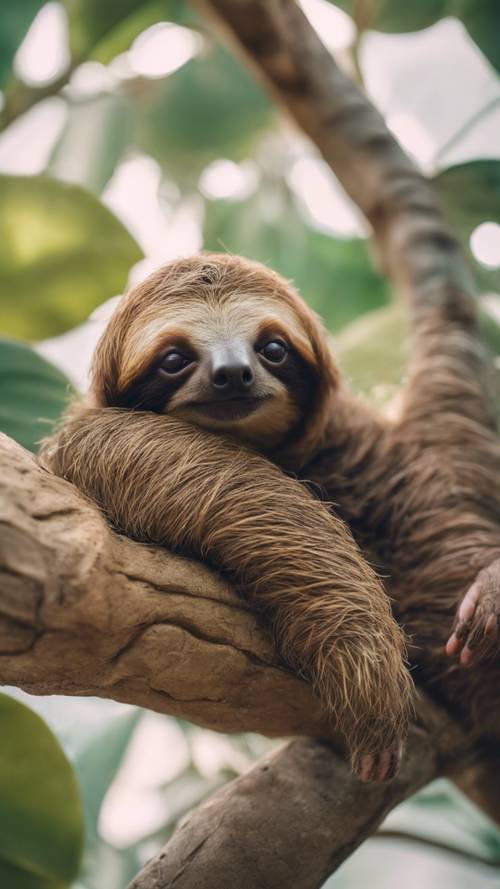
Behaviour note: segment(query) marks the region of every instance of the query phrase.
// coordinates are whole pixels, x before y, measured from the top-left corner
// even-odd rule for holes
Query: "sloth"
[[[402,626],[407,634],[413,675],[436,694],[486,746],[500,741],[500,718],[491,704],[500,687],[497,578],[500,555],[500,455],[492,414],[477,373],[481,358],[473,319],[452,305],[430,307],[415,324],[414,360],[397,420],[378,415],[352,393],[337,367],[326,330],[288,282],[262,265],[235,256],[202,254],[164,265],[122,299],[95,351],[88,397],[72,405],[57,432],[45,443],[41,458],[47,467],[75,484],[99,505],[113,526],[134,538],[203,559],[230,578],[271,624],[280,654],[294,670],[311,682],[333,724],[344,736],[355,774],[363,780],[387,781],[397,773],[414,697]]]

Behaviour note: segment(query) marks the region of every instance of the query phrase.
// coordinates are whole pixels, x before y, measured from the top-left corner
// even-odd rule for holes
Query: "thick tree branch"
[[[247,606],[224,581],[206,567],[157,548],[144,546],[112,533],[97,510],[73,486],[40,468],[33,457],[6,436],[0,436],[0,579],[0,683],[18,686],[34,694],[97,695],[180,716],[213,729],[229,732],[248,730],[270,735],[305,734],[331,735],[309,686],[280,663],[270,636]]]
[[[374,831],[389,811],[439,774],[442,767],[437,749],[445,746],[452,752],[456,739],[449,735],[436,737],[436,725],[428,724],[425,729],[412,729],[404,769],[395,781],[382,785],[365,785],[354,779],[345,762],[323,743],[308,740],[296,741],[262,760],[250,771],[224,787],[202,804],[176,832],[163,851],[148,864],[133,882],[129,889],[232,889],[282,889],[318,889],[332,872]]]

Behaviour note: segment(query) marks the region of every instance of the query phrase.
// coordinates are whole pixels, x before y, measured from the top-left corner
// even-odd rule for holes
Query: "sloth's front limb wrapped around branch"
[[[359,758],[396,748],[406,729],[412,688],[403,660],[403,636],[392,616],[384,589],[357,547],[347,526],[298,482],[286,476],[279,468],[234,441],[224,440],[171,417],[149,414],[146,424],[141,413],[77,406],[47,447],[44,458],[57,474],[69,480],[101,506],[110,521],[131,536],[192,554],[225,571],[248,600],[257,603],[271,622],[281,651],[289,663],[312,682],[334,724],[343,732],[357,769],[365,768]]]
[[[94,695],[134,704],[181,717],[209,728],[227,732],[254,731],[273,736],[301,734],[328,736],[330,729],[309,685],[283,666],[276,654],[270,634],[257,620],[249,606],[208,567],[156,547],[145,546],[113,533],[97,509],[74,486],[40,468],[34,457],[4,435],[0,437],[0,685],[14,685],[34,694]]]

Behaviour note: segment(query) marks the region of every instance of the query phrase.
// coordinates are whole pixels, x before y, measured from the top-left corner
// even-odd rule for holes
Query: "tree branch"
[[[219,577],[203,565],[159,549],[142,545],[113,533],[95,507],[71,485],[40,468],[35,459],[6,436],[0,436],[0,475],[4,484],[0,496],[0,683],[18,686],[33,694],[96,695],[183,717],[203,726],[226,732],[249,730],[273,736],[295,734],[333,736],[309,687],[280,662],[269,634],[246,603]]]
[[[445,739],[437,740],[429,724],[425,729],[412,728],[407,755],[401,774],[390,784],[366,785],[354,779],[346,763],[325,744],[308,740],[296,741],[263,759],[247,773],[225,786],[194,811],[158,856],[151,860],[131,884],[130,889],[205,889],[237,887],[243,889],[290,887],[294,889],[318,889],[326,879],[378,826],[389,811],[439,774],[441,766],[436,750]],[[454,740],[447,736],[446,744],[452,751]]]

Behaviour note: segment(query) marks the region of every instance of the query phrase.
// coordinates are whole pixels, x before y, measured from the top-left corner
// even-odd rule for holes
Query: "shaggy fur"
[[[89,402],[73,406],[58,433],[46,444],[43,459],[55,472],[72,481],[101,506],[112,523],[132,536],[200,557],[231,576],[242,593],[258,604],[270,619],[284,657],[312,683],[347,740],[355,770],[363,777],[387,778],[395,771],[395,758],[411,709],[412,686],[404,662],[403,635],[393,618],[384,588],[369,562],[385,577],[398,617],[411,638],[412,662],[422,679],[486,739],[500,738],[500,721],[491,708],[491,689],[500,687],[499,662],[490,661],[486,685],[483,666],[468,671],[446,659],[444,648],[458,603],[480,569],[500,556],[500,451],[477,372],[481,363],[472,319],[445,317],[437,309],[416,320],[415,364],[400,421],[392,423],[374,415],[347,390],[332,359],[327,337],[318,320],[286,282],[260,265],[235,257],[207,254],[167,265],[123,299],[97,349]],[[206,431],[171,415],[116,407],[131,384],[146,372],[172,324],[185,330],[196,324],[196,313],[209,307],[215,317],[242,304],[251,307],[248,314],[281,325],[315,378],[307,408],[269,453],[263,428],[260,455],[232,439]],[[282,469],[310,482],[325,504]]]

